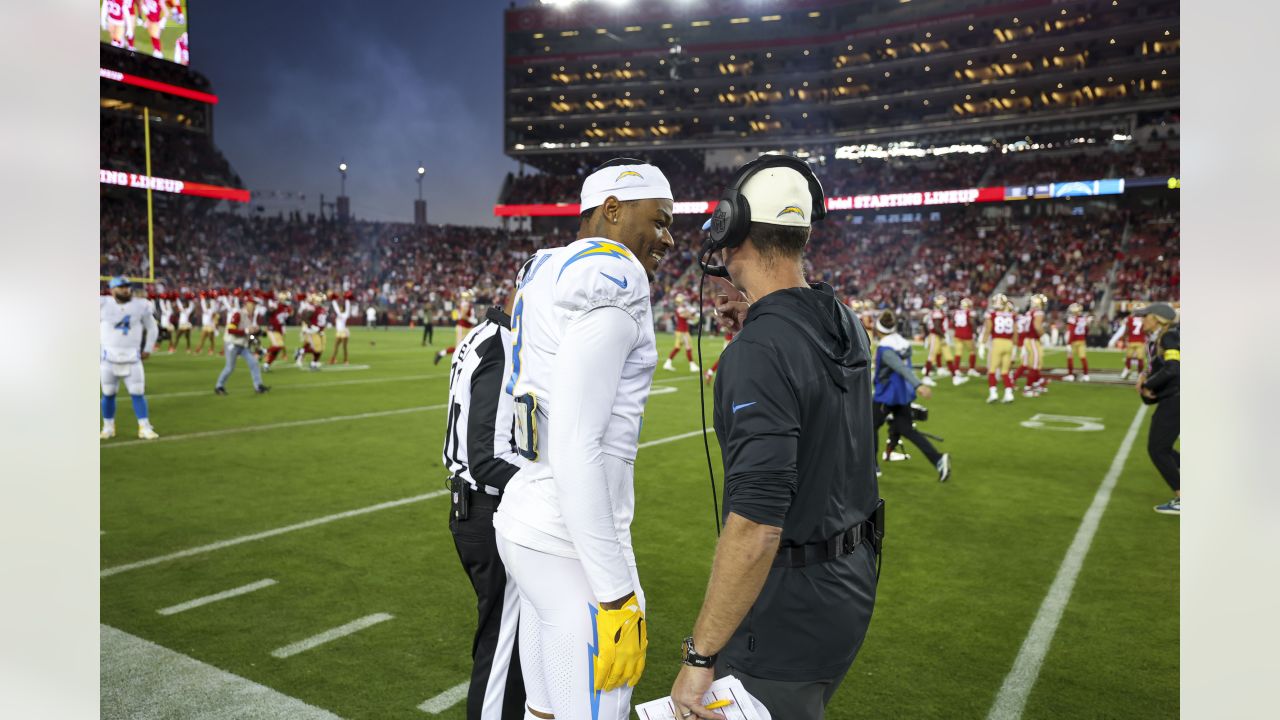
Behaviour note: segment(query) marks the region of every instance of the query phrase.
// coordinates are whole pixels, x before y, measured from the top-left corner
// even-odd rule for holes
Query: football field
[[[441,455],[449,365],[432,365],[433,351],[453,341],[452,328],[437,329],[434,347],[420,347],[420,330],[352,328],[351,364],[309,373],[285,362],[264,377],[272,392],[256,396],[243,363],[229,381],[226,398],[212,394],[223,357],[156,354],[145,364],[151,418],[162,439],[138,442],[130,403],[119,402],[118,437],[101,443],[101,538],[102,706],[104,718],[221,717],[462,718],[475,618],[474,595],[452,547]],[[875,615],[863,650],[828,710],[828,718],[1169,718],[1178,716],[1178,518],[1151,512],[1170,495],[1145,453],[1150,414],[1129,385],[1054,382],[1043,397],[987,406],[985,375],[957,388],[941,379],[922,429],[945,438],[938,448],[953,455],[954,475],[945,485],[914,447],[911,460],[884,464],[879,489],[887,504],[887,538]],[[633,533],[651,624],[648,668],[634,696],[637,703],[666,695],[677,672],[680,641],[691,628],[705,588],[715,537],[698,405],[698,379],[681,354],[674,373],[658,369],[646,412],[636,469],[637,511]],[[1119,354],[1094,352],[1090,358],[1095,382],[1120,367]],[[724,345],[716,338],[703,342],[708,364]],[[1047,351],[1047,365],[1063,366],[1061,351]],[[712,435],[712,453],[719,491],[719,455]],[[673,338],[659,334],[662,358]]]

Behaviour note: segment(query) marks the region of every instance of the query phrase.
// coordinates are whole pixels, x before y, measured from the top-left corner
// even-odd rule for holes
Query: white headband
[[[581,193],[580,213],[590,210],[602,204],[610,196],[616,197],[619,201],[627,201],[647,199],[673,199],[669,183],[661,171],[652,165],[640,164],[636,165],[616,165],[603,168],[593,173],[584,181]]]

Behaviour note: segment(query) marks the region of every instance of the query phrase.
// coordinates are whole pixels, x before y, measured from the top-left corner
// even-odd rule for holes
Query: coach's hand
[[[921,385],[916,388],[917,393],[921,398],[928,399],[932,396],[932,391],[929,386]]]
[[[151,353],[144,351],[142,351],[140,355],[140,360],[145,360],[149,358],[151,354]]]
[[[746,296],[730,282],[722,278],[713,276],[709,278],[717,285],[715,289],[715,312],[722,330],[735,333],[740,331],[745,321],[749,306]]]
[[[714,671],[710,668],[701,668],[688,665],[683,665],[673,685],[670,696],[676,708],[678,716],[685,720],[691,720],[695,717],[709,719],[723,719],[722,714],[706,709],[703,705],[703,700],[714,679]]]
[[[611,691],[625,684],[633,687],[638,683],[645,667],[645,659],[648,645],[647,630],[644,614],[634,593],[622,600],[619,609],[608,609],[602,605],[598,607],[595,615],[597,647],[597,654],[594,660],[594,689],[598,691]]]

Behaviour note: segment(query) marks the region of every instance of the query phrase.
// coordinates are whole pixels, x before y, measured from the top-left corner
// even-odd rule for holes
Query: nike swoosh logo
[[[625,289],[628,287],[628,280],[626,277],[619,279],[608,274],[603,272],[599,273],[619,286],[620,288]]]
[[[754,401],[746,403],[740,404],[736,404],[732,405],[732,411],[735,415],[739,410],[757,404],[757,401]]]

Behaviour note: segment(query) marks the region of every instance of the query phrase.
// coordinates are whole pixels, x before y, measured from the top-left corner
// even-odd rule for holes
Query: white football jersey
[[[534,549],[567,557],[578,557],[561,514],[561,508],[546,451],[551,426],[556,422],[556,399],[551,393],[554,377],[564,363],[557,356],[568,326],[586,313],[605,306],[621,309],[636,323],[634,343],[629,348],[615,395],[595,398],[612,409],[602,437],[601,451],[628,463],[635,459],[644,410],[658,358],[650,302],[650,287],[644,267],[625,247],[605,239],[581,239],[567,246],[537,252],[517,292],[512,318],[513,344],[512,375],[505,388],[517,398],[536,396],[538,459],[519,472],[508,484],[495,524],[507,539]],[[634,563],[629,530],[634,511],[634,487],[629,473],[609,479],[614,525],[629,562]]]
[[[158,333],[157,325],[153,314],[154,310],[151,301],[135,297],[123,304],[116,301],[114,297],[104,296],[100,298],[100,328],[101,360],[114,363],[137,362],[141,351],[149,353],[154,350]]]

